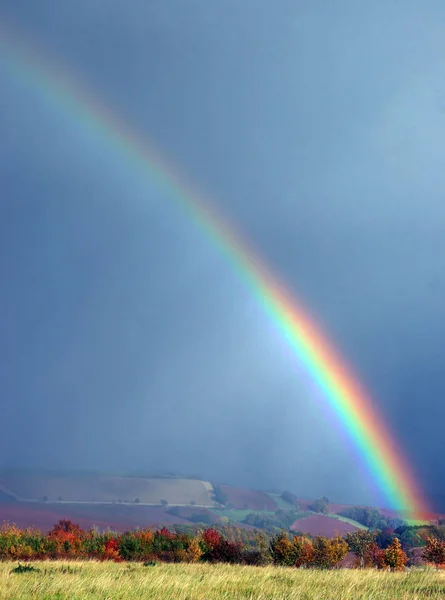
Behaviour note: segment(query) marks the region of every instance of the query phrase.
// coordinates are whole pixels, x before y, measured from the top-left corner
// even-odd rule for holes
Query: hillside
[[[356,521],[339,516],[344,510],[355,508],[344,504],[328,504],[322,514],[312,511],[313,500],[301,499],[290,493],[280,494],[226,485],[217,485],[196,478],[174,477],[151,477],[93,474],[4,473],[0,473],[0,522],[5,521],[13,522],[22,527],[35,526],[45,530],[49,528],[60,519],[68,518],[87,528],[95,525],[100,528],[112,527],[118,531],[140,527],[166,525],[190,525],[200,523],[208,526],[230,524],[238,527],[264,529],[271,532],[285,530],[329,537],[355,531],[365,526]],[[381,510],[381,514],[391,518],[396,513]]]
[[[227,503],[235,509],[243,510],[264,511],[276,511],[279,507],[276,501],[268,494],[262,491],[247,489],[225,485],[221,485],[220,487],[227,500]]]
[[[98,504],[113,503],[138,503],[156,506],[162,504],[185,505],[193,505],[207,507],[213,507],[219,504],[212,498],[214,491],[211,483],[199,480],[178,478],[154,478],[111,476],[83,475],[62,476],[46,475],[0,474],[0,492],[21,502],[60,502]]]

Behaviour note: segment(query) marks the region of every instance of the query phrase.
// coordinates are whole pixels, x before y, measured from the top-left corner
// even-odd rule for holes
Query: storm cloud
[[[444,494],[442,449],[445,337],[445,7],[441,1],[312,2],[245,0],[200,0],[108,1],[2,0],[0,18],[64,63],[112,110],[167,156],[233,220],[276,272],[311,311],[370,392],[431,499]],[[337,501],[372,501],[375,497],[374,485],[346,435],[246,285],[214,245],[174,203],[168,192],[56,103],[45,101],[35,87],[13,75],[6,60],[0,60],[0,367],[3,423],[0,452],[2,466],[41,466],[58,468],[176,470],[230,483],[288,488],[301,495],[327,495]]]

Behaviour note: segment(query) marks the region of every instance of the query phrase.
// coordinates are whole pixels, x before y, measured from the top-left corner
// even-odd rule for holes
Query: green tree
[[[281,494],[281,498],[286,502],[289,504],[294,508],[297,506],[297,502],[298,500],[296,495],[291,492],[286,490]]]
[[[271,562],[271,556],[269,550],[268,543],[265,535],[261,532],[255,532],[255,539],[254,544],[258,551],[261,558],[260,563],[263,564],[267,564]]]
[[[351,507],[339,513],[339,515],[356,521],[371,529],[380,530],[389,529],[387,528],[395,529],[405,524],[401,519],[392,518],[382,514],[381,511],[375,508],[365,507]]]
[[[215,501],[223,505],[227,505],[227,495],[223,491],[220,486],[214,484],[213,489],[213,497]]]
[[[323,497],[321,498],[316,500],[308,507],[311,511],[319,513],[327,514],[328,512],[329,499],[327,497]]]

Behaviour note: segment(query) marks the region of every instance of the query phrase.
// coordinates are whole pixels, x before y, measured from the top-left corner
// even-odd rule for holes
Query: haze
[[[75,2],[2,0],[0,18],[68,67],[131,127],[153,143],[226,213],[309,308],[368,389],[415,470],[418,481],[437,504],[445,491],[443,458],[445,299],[445,6],[442,1],[307,2],[291,0],[149,0],[79,0]],[[0,58],[0,375],[2,384],[0,466],[197,473],[212,480],[257,487],[280,487],[308,497],[324,494],[338,501],[370,502],[376,499],[376,488],[344,432],[238,274],[157,184],[56,103],[45,102],[35,88],[13,74],[6,60]]]

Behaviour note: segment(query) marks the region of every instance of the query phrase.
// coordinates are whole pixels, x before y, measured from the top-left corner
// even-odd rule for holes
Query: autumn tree
[[[52,530],[49,532],[48,537],[56,542],[57,546],[59,552],[63,552],[67,554],[74,554],[79,551],[84,533],[80,526],[71,522],[70,520],[61,519],[58,523],[54,525]]]
[[[223,539],[221,539],[219,543],[213,548],[209,554],[210,561],[213,562],[237,563],[241,563],[242,559],[242,542],[233,542]]]
[[[271,556],[269,552],[268,543],[264,533],[260,532],[255,532],[255,540],[254,545],[256,546],[259,557],[258,560],[261,564],[267,564],[271,562]]]
[[[314,550],[313,545],[310,539],[304,536],[294,536],[291,542],[290,553],[294,567],[308,566],[311,564],[314,558]]]
[[[57,535],[61,533],[72,533],[76,535],[81,536],[83,532],[82,528],[78,524],[72,523],[72,521],[64,519],[60,519],[58,523],[54,525],[52,530],[50,531],[50,535]]]
[[[220,543],[221,539],[222,539],[221,535],[217,530],[213,528],[208,529],[204,530],[201,537],[206,550],[211,550]]]
[[[286,566],[292,566],[294,562],[293,559],[292,552],[291,543],[285,531],[282,532],[273,537],[269,544],[269,548],[273,561],[275,565]]]
[[[197,538],[191,538],[188,545],[186,558],[187,562],[198,562],[201,557],[203,553],[202,549]]]
[[[348,544],[344,539],[340,537],[336,537],[329,540],[330,549],[330,553],[331,563],[332,567],[337,567],[340,562],[345,558],[349,550]]]
[[[440,565],[445,564],[445,542],[433,537],[428,537],[424,548],[422,553],[422,557],[425,561],[430,563],[434,563],[437,570]]]
[[[318,568],[327,569],[335,567],[346,555],[348,551],[348,545],[344,539],[339,537],[331,539],[325,538],[321,536],[317,536],[313,541],[314,557],[313,555],[312,565]]]
[[[365,558],[369,551],[372,544],[374,544],[376,539],[376,532],[365,530],[360,530],[353,533],[347,533],[345,538],[349,548],[359,560],[359,564],[360,568],[364,568],[365,564]]]
[[[385,551],[385,563],[391,570],[396,571],[403,571],[408,560],[406,555],[402,548],[401,544],[398,538],[395,538],[391,544]]]
[[[385,560],[385,550],[381,549],[378,544],[374,542],[369,547],[365,557],[365,566],[370,566],[374,567],[378,569],[383,569],[387,567]]]

